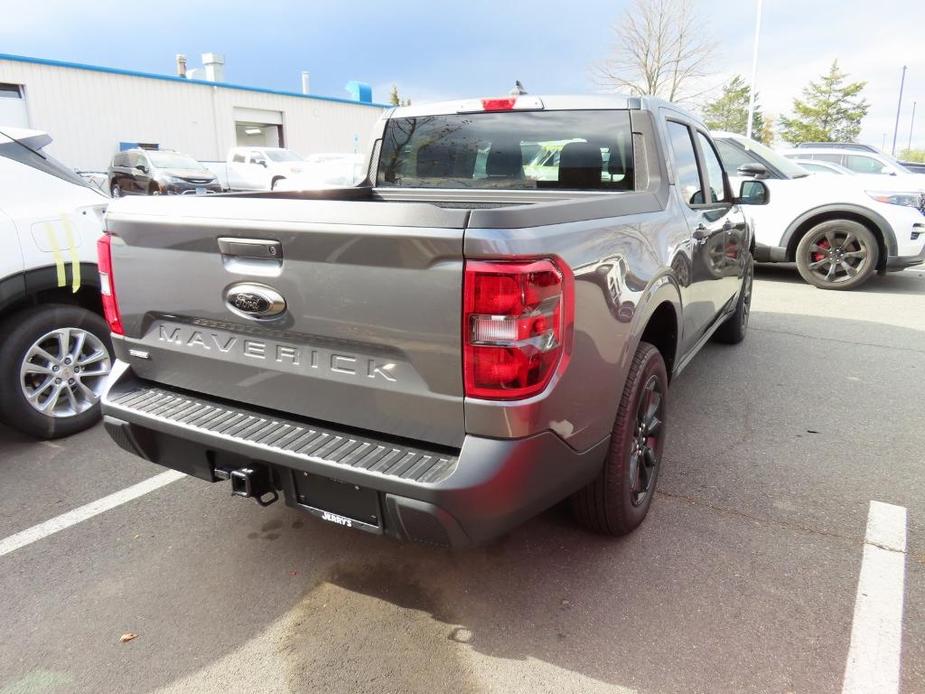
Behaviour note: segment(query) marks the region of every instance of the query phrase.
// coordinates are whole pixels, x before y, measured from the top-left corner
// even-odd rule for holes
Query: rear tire
[[[100,417],[99,395],[112,364],[112,347],[108,325],[102,317],[78,306],[70,305],[43,305],[22,311],[8,318],[0,327],[0,415],[8,425],[36,438],[49,439],[74,434],[94,424]],[[42,411],[41,404],[47,404],[46,411]]]
[[[651,344],[642,341],[636,351],[626,382],[613,428],[608,456],[598,477],[571,498],[572,511],[577,521],[594,532],[616,536],[625,535],[640,525],[648,512],[655,490],[665,438],[667,413],[666,400],[668,382],[666,366],[661,353]]]
[[[749,254],[747,267],[737,302],[735,310],[716,331],[713,337],[718,342],[728,344],[737,344],[742,342],[745,338],[747,331],[752,295],[754,271],[754,262]]]
[[[799,242],[796,252],[796,260],[798,271],[805,281],[821,289],[850,290],[858,287],[868,280],[876,271],[879,259],[879,249],[876,237],[866,226],[852,220],[836,219],[820,223],[808,231]]]

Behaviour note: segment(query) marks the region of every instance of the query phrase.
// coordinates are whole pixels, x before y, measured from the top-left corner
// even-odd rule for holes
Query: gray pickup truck
[[[652,501],[668,425],[667,386],[709,338],[736,344],[745,336],[751,292],[753,236],[739,205],[766,203],[768,192],[762,181],[747,181],[735,196],[703,123],[664,101],[620,97],[538,97],[529,95],[399,108],[386,113],[375,130],[366,181],[351,189],[114,200],[99,247],[104,303],[117,358],[102,407],[107,429],[117,444],[136,455],[207,481],[230,480],[232,493],[268,504],[278,499],[334,524],[429,544],[457,546],[485,542],[568,497],[579,522],[598,532],[623,535],[640,525]]]

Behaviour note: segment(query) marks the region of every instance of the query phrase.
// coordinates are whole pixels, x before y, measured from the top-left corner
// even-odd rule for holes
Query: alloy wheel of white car
[[[807,282],[824,289],[850,289],[859,286],[874,274],[878,260],[878,249],[876,239],[865,226],[850,220],[832,220],[817,225],[802,238],[796,250],[796,259],[799,272]]]
[[[26,352],[20,367],[20,386],[28,404],[42,415],[53,417],[72,417],[90,409],[99,401],[105,379],[111,369],[110,355],[102,341],[93,333],[79,328],[63,327],[47,333],[34,342]]]

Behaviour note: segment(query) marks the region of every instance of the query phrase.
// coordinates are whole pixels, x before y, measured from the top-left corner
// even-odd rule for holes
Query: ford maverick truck
[[[704,124],[665,101],[618,97],[543,97],[526,95],[397,108],[386,113],[374,131],[365,181],[353,188],[114,201],[98,249],[104,301],[117,358],[103,403],[106,428],[119,446],[148,460],[210,482],[229,481],[232,493],[265,504],[278,500],[337,525],[434,545],[459,546],[487,541],[566,498],[580,522],[596,532],[619,535],[638,527],[652,503],[670,419],[666,399],[669,384],[710,338],[735,344],[745,337],[751,296],[753,236],[739,205],[767,202],[764,182],[748,181],[734,193]]]

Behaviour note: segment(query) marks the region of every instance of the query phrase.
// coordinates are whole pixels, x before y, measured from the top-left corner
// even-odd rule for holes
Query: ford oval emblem
[[[233,312],[244,317],[258,319],[265,319],[277,316],[284,312],[286,308],[286,303],[283,297],[274,289],[266,285],[250,283],[234,284],[226,290],[225,297],[227,307]]]

